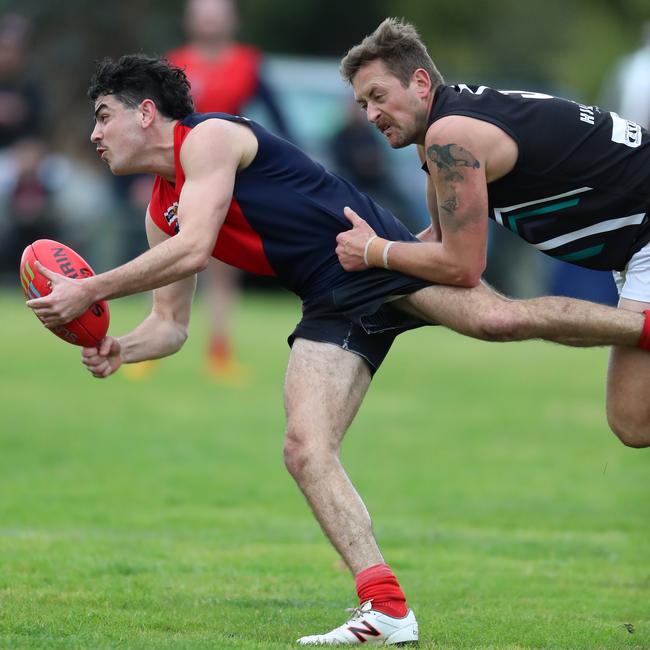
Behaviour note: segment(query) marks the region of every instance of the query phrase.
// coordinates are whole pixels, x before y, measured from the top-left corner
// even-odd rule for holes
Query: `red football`
[[[51,291],[46,278],[36,271],[34,263],[37,260],[48,269],[71,278],[86,278],[95,274],[85,260],[68,246],[49,239],[40,239],[25,248],[20,262],[20,279],[25,296],[29,299],[45,296]],[[102,300],[94,304],[80,316],[69,323],[51,330],[60,338],[72,344],[87,347],[94,347],[105,337],[109,324],[109,310],[107,302]]]

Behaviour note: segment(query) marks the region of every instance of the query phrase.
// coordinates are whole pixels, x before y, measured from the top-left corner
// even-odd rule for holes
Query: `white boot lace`
[[[350,613],[349,622],[351,622],[363,617],[366,613],[372,609],[372,600],[368,600],[356,607],[352,608],[346,608],[345,611]]]

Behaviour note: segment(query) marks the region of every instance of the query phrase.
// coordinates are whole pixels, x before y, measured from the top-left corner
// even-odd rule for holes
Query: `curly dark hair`
[[[174,119],[182,119],[195,110],[190,93],[190,84],[183,70],[172,65],[165,58],[148,56],[143,54],[131,54],[122,56],[116,61],[108,57],[98,63],[86,95],[93,101],[103,95],[113,95],[126,106],[136,107],[145,99],[151,99],[162,115]]]

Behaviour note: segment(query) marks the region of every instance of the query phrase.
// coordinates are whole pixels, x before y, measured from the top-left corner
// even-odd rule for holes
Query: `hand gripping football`
[[[34,263],[37,260],[48,269],[71,278],[86,278],[95,274],[85,260],[68,246],[49,239],[40,239],[27,246],[22,255],[20,266],[20,278],[24,294],[29,299],[39,298],[50,293],[51,289],[46,278],[36,271]],[[85,313],[68,323],[51,330],[55,335],[71,344],[87,347],[94,347],[105,337],[109,324],[109,310],[107,302],[103,300],[93,304]]]

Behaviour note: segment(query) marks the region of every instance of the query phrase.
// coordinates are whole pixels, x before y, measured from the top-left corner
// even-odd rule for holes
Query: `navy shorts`
[[[303,302],[303,317],[287,340],[290,346],[297,337],[314,341],[330,343],[363,357],[366,361],[373,375],[380,366],[397,335],[405,331],[431,324],[416,317],[411,316],[392,306],[391,301],[399,297],[405,296],[432,285],[432,283],[381,269],[347,274],[345,284]]]

